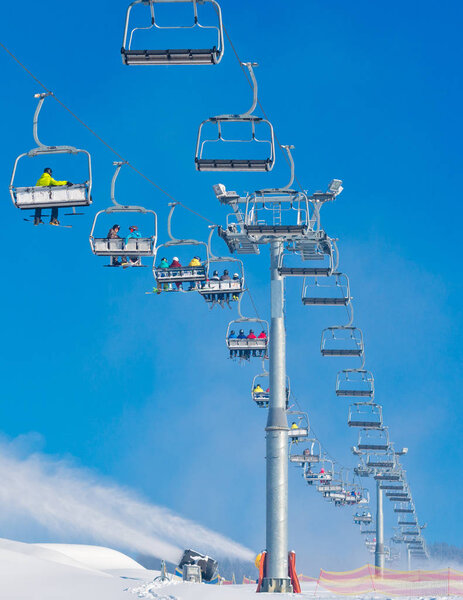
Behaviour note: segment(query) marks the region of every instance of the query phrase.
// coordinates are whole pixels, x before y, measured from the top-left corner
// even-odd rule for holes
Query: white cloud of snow
[[[52,534],[77,541],[91,541],[162,558],[174,563],[179,561],[182,550],[190,547],[218,558],[226,557],[246,561],[254,559],[255,553],[241,545],[192,521],[183,518],[162,507],[150,504],[140,499],[131,491],[99,479],[95,474],[76,466],[69,460],[56,459],[37,452],[25,454],[18,443],[0,440],[0,522],[24,518],[39,524]]]

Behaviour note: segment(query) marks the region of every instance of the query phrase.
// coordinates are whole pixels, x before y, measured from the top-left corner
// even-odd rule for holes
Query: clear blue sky
[[[367,364],[376,377],[377,396],[396,444],[410,447],[405,463],[420,519],[429,523],[425,538],[461,545],[460,499],[463,494],[461,428],[461,229],[462,97],[460,36],[462,9],[459,2],[356,3],[291,0],[222,1],[224,21],[242,59],[257,61],[260,98],[282,143],[294,144],[297,176],[308,190],[322,189],[333,176],[344,180],[345,192],[322,212],[326,232],[340,239],[341,269],[350,275],[357,324],[365,333]],[[264,447],[265,412],[251,405],[250,385],[261,364],[240,367],[228,360],[224,337],[231,311],[210,310],[197,295],[144,295],[153,286],[150,269],[108,270],[90,252],[88,238],[94,212],[108,206],[113,155],[51,100],[43,111],[41,134],[45,144],[69,143],[91,151],[94,169],[94,205],[69,229],[31,226],[9,200],[8,183],[15,156],[33,147],[31,125],[38,86],[2,51],[0,57],[3,91],[0,97],[2,128],[0,172],[4,193],[0,209],[3,224],[2,371],[1,429],[10,438],[29,432],[41,433],[44,453],[74,456],[81,463],[144,495],[258,550],[265,544]],[[193,156],[198,123],[210,115],[239,111],[249,105],[249,89],[228,44],[220,67],[123,67],[119,54],[126,3],[105,1],[70,4],[49,0],[39,3],[29,1],[4,6],[2,41],[67,105],[134,164],[179,200],[222,224],[227,211],[218,204],[210,186],[220,181],[240,191],[285,183],[289,173],[281,154],[272,174],[220,176],[195,172]],[[318,355],[321,328],[336,323],[337,314],[301,306],[299,281],[289,281],[287,299],[288,371],[297,400],[308,410],[315,431],[339,462],[352,464],[349,448],[357,439],[347,426],[347,404],[334,395],[335,374],[342,366]],[[367,558],[348,509],[337,509],[318,498],[293,469],[290,479],[290,541],[303,571],[355,566]],[[161,242],[166,236],[167,199],[130,170],[120,174],[119,198],[125,203],[142,204],[158,211]],[[246,278],[262,315],[268,316],[268,257],[265,249],[260,257],[246,257]],[[208,224],[179,209],[174,227],[179,236],[206,238]]]

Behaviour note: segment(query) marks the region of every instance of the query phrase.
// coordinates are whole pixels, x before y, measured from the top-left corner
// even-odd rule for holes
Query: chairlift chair
[[[88,151],[65,145],[56,146],[44,145],[38,137],[38,119],[45,98],[53,94],[50,92],[37,94],[33,96],[39,100],[33,119],[33,136],[37,146],[29,151],[18,156],[15,161],[9,185],[10,196],[15,206],[22,210],[69,208],[73,208],[73,214],[77,214],[74,207],[87,206],[92,203],[91,191],[92,187],[92,174],[91,157]],[[64,154],[76,155],[83,154],[87,160],[87,180],[81,183],[69,185],[49,186],[15,186],[15,178],[18,165],[23,157],[33,158],[45,156],[63,155]]]
[[[258,407],[263,408],[268,408],[270,399],[269,380],[269,376],[268,372],[264,369],[263,373],[254,376],[252,383],[251,393],[252,399]],[[290,383],[289,378],[287,375],[286,396],[286,409],[288,409],[290,393]],[[258,386],[262,389],[262,391],[256,390]],[[261,385],[261,380],[265,381],[264,385]]]
[[[348,425],[351,427],[360,427],[366,429],[381,429],[383,425],[382,416],[382,409],[380,405],[372,403],[361,403],[357,402],[349,405],[348,420]]]
[[[253,114],[256,107],[258,90],[253,68],[257,63],[241,63],[248,69],[253,86],[253,102],[249,110],[241,114],[228,114],[216,116],[205,120],[200,124],[198,132],[195,155],[195,163],[197,171],[225,171],[234,172],[238,171],[257,172],[264,172],[271,171],[275,162],[275,144],[273,127],[269,121]],[[251,146],[262,145],[268,148],[267,158],[246,157],[232,158],[206,157],[205,149],[215,144],[228,144],[240,146]],[[245,139],[227,139],[223,134],[224,126],[240,123],[249,125],[250,137]],[[217,131],[217,136],[211,139],[205,137],[203,130],[209,126]],[[266,128],[268,134],[267,139],[258,139],[257,128]]]
[[[302,291],[302,303],[307,306],[345,306],[351,302],[350,288],[348,277],[342,273],[333,273],[332,276],[319,278],[315,276],[304,280]]]
[[[372,399],[374,396],[374,379],[372,373],[363,369],[345,369],[337,373],[336,386],[336,395],[340,397],[363,397]]]
[[[287,251],[282,253],[280,258],[278,270],[280,275],[286,277],[330,277],[337,267],[338,259],[337,248],[334,242],[328,237],[324,231],[314,231],[307,238],[294,241],[289,240],[287,244]],[[291,265],[289,259],[292,256],[297,256],[303,261],[311,261],[319,263],[316,266],[300,265],[295,266]]]
[[[353,517],[353,520],[354,524],[359,524],[357,525],[366,524],[370,524],[372,521],[372,515],[370,511],[366,509],[365,509],[361,512],[356,512]]]
[[[363,357],[364,351],[363,336],[361,330],[355,327],[350,325],[346,326],[334,326],[323,329],[321,340],[321,352],[322,356],[335,357]]]
[[[390,447],[389,437],[387,428],[384,427],[379,429],[364,429],[359,432],[359,437],[357,446],[359,451],[379,451],[386,452]]]
[[[302,450],[297,446],[291,443],[289,457],[291,462],[307,468],[307,470],[310,470],[313,464],[317,464],[320,462],[321,452],[321,447],[319,441],[315,439],[308,439],[303,441],[304,447]]]
[[[394,504],[393,510],[395,513],[408,514],[413,514],[415,513],[415,509],[411,503],[407,501],[408,502],[404,502],[400,501]]]
[[[125,65],[204,65],[217,64],[221,61],[224,51],[223,27],[220,5],[214,0],[136,0],[129,5],[126,16],[123,41],[121,50],[122,60]],[[191,30],[196,28],[203,30],[215,30],[217,34],[217,42],[212,48],[164,49],[136,49],[132,47],[134,32],[142,30]],[[161,26],[156,17],[155,4],[174,4],[178,2],[192,4],[192,15],[193,19],[191,25]],[[130,16],[133,7],[139,4],[147,6],[150,12],[150,25],[143,27],[135,27],[129,31],[130,25]],[[209,2],[217,14],[217,25],[204,25],[200,22],[198,14],[198,5],[203,5]]]
[[[226,257],[214,256],[212,253],[212,237],[217,226],[211,226],[208,242],[208,256],[206,270],[206,280],[202,282],[198,290],[199,293],[212,308],[217,304],[224,307],[225,303],[230,308],[230,301],[238,301],[245,289],[244,272],[243,262],[239,259],[232,257]],[[233,270],[237,271],[232,275],[225,270],[222,276],[217,273],[222,270],[223,263],[233,263]],[[213,276],[216,272],[217,276]]]
[[[292,423],[288,432],[288,437],[292,443],[297,443],[300,438],[304,438],[308,437],[309,429],[309,422],[307,413],[302,412],[298,411],[288,411],[288,416],[291,415],[290,419],[294,419]]]
[[[318,484],[318,492],[320,488],[328,485],[332,482],[334,475],[334,465],[333,461],[325,457],[321,456],[321,448],[318,440],[314,440],[314,448],[312,451],[310,462],[306,462],[304,470],[304,477],[308,485]],[[318,472],[312,472],[312,466],[313,463],[318,464]],[[315,443],[318,442],[318,449]],[[317,448],[318,450],[318,456],[317,453]]]
[[[395,465],[395,458],[392,452],[378,451],[380,452],[369,452],[367,459],[367,466],[376,469],[392,469]]]
[[[178,203],[169,203],[170,209],[167,221],[167,231],[169,239],[168,241],[156,247],[153,262],[153,272],[156,283],[156,289],[158,293],[165,292],[197,292],[201,284],[206,281],[207,276],[206,269],[208,257],[208,246],[206,242],[193,239],[180,239],[173,236],[171,223],[174,211]],[[200,261],[200,265],[194,266],[183,265],[177,266],[162,267],[158,260],[166,250],[178,253],[175,249],[184,247],[203,248],[204,250],[205,259]],[[183,287],[188,284],[188,288]]]
[[[230,352],[230,358],[237,360],[250,360],[251,357],[262,358],[267,358],[268,336],[269,329],[267,321],[256,318],[241,317],[230,322],[227,329],[226,340],[227,346]],[[245,324],[257,324],[266,334],[265,338],[256,337],[255,339],[242,338],[230,336],[237,328],[238,332]]]
[[[126,163],[122,162],[113,162],[116,169],[113,176],[111,184],[111,198],[113,205],[106,209],[97,212],[94,218],[89,238],[90,246],[94,255],[111,257],[110,264],[104,266],[119,266],[121,263],[116,259],[119,257],[127,257],[129,266],[138,267],[142,267],[141,258],[144,256],[154,256],[157,237],[157,215],[153,210],[147,209],[141,206],[136,206],[122,205],[117,202],[115,196],[115,184],[121,168]],[[151,231],[152,235],[138,238],[129,238],[125,239],[122,237],[113,238],[105,237],[95,237],[94,234],[102,215],[112,215],[115,214],[135,214],[152,215],[153,219],[153,223]]]

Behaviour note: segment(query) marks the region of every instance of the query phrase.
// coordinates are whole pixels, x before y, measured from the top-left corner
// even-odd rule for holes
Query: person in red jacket
[[[258,339],[263,340],[267,340],[267,336],[264,330],[262,330],[258,337]],[[257,355],[259,356],[263,356],[265,355],[265,351],[263,350],[259,350]]]
[[[252,329],[251,328],[247,337],[248,340],[253,340],[257,339],[257,337]],[[258,350],[254,349],[249,353],[253,356],[257,356],[257,351]]]
[[[170,265],[169,266],[170,269],[177,268],[181,268],[182,265],[181,264],[179,261],[178,257],[173,257],[173,259]],[[177,289],[183,289],[182,283],[180,282],[176,282]],[[179,271],[178,275],[182,274]]]

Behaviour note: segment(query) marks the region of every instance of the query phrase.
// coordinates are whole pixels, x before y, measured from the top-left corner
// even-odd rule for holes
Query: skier
[[[43,173],[36,183],[36,187],[64,186],[72,186],[73,184],[68,181],[57,181],[52,178],[52,169],[48,167],[45,168]],[[58,207],[51,207],[51,214],[50,225],[59,225],[60,223],[58,219]],[[42,214],[42,209],[38,207],[35,211],[34,225],[44,224],[41,218]]]

